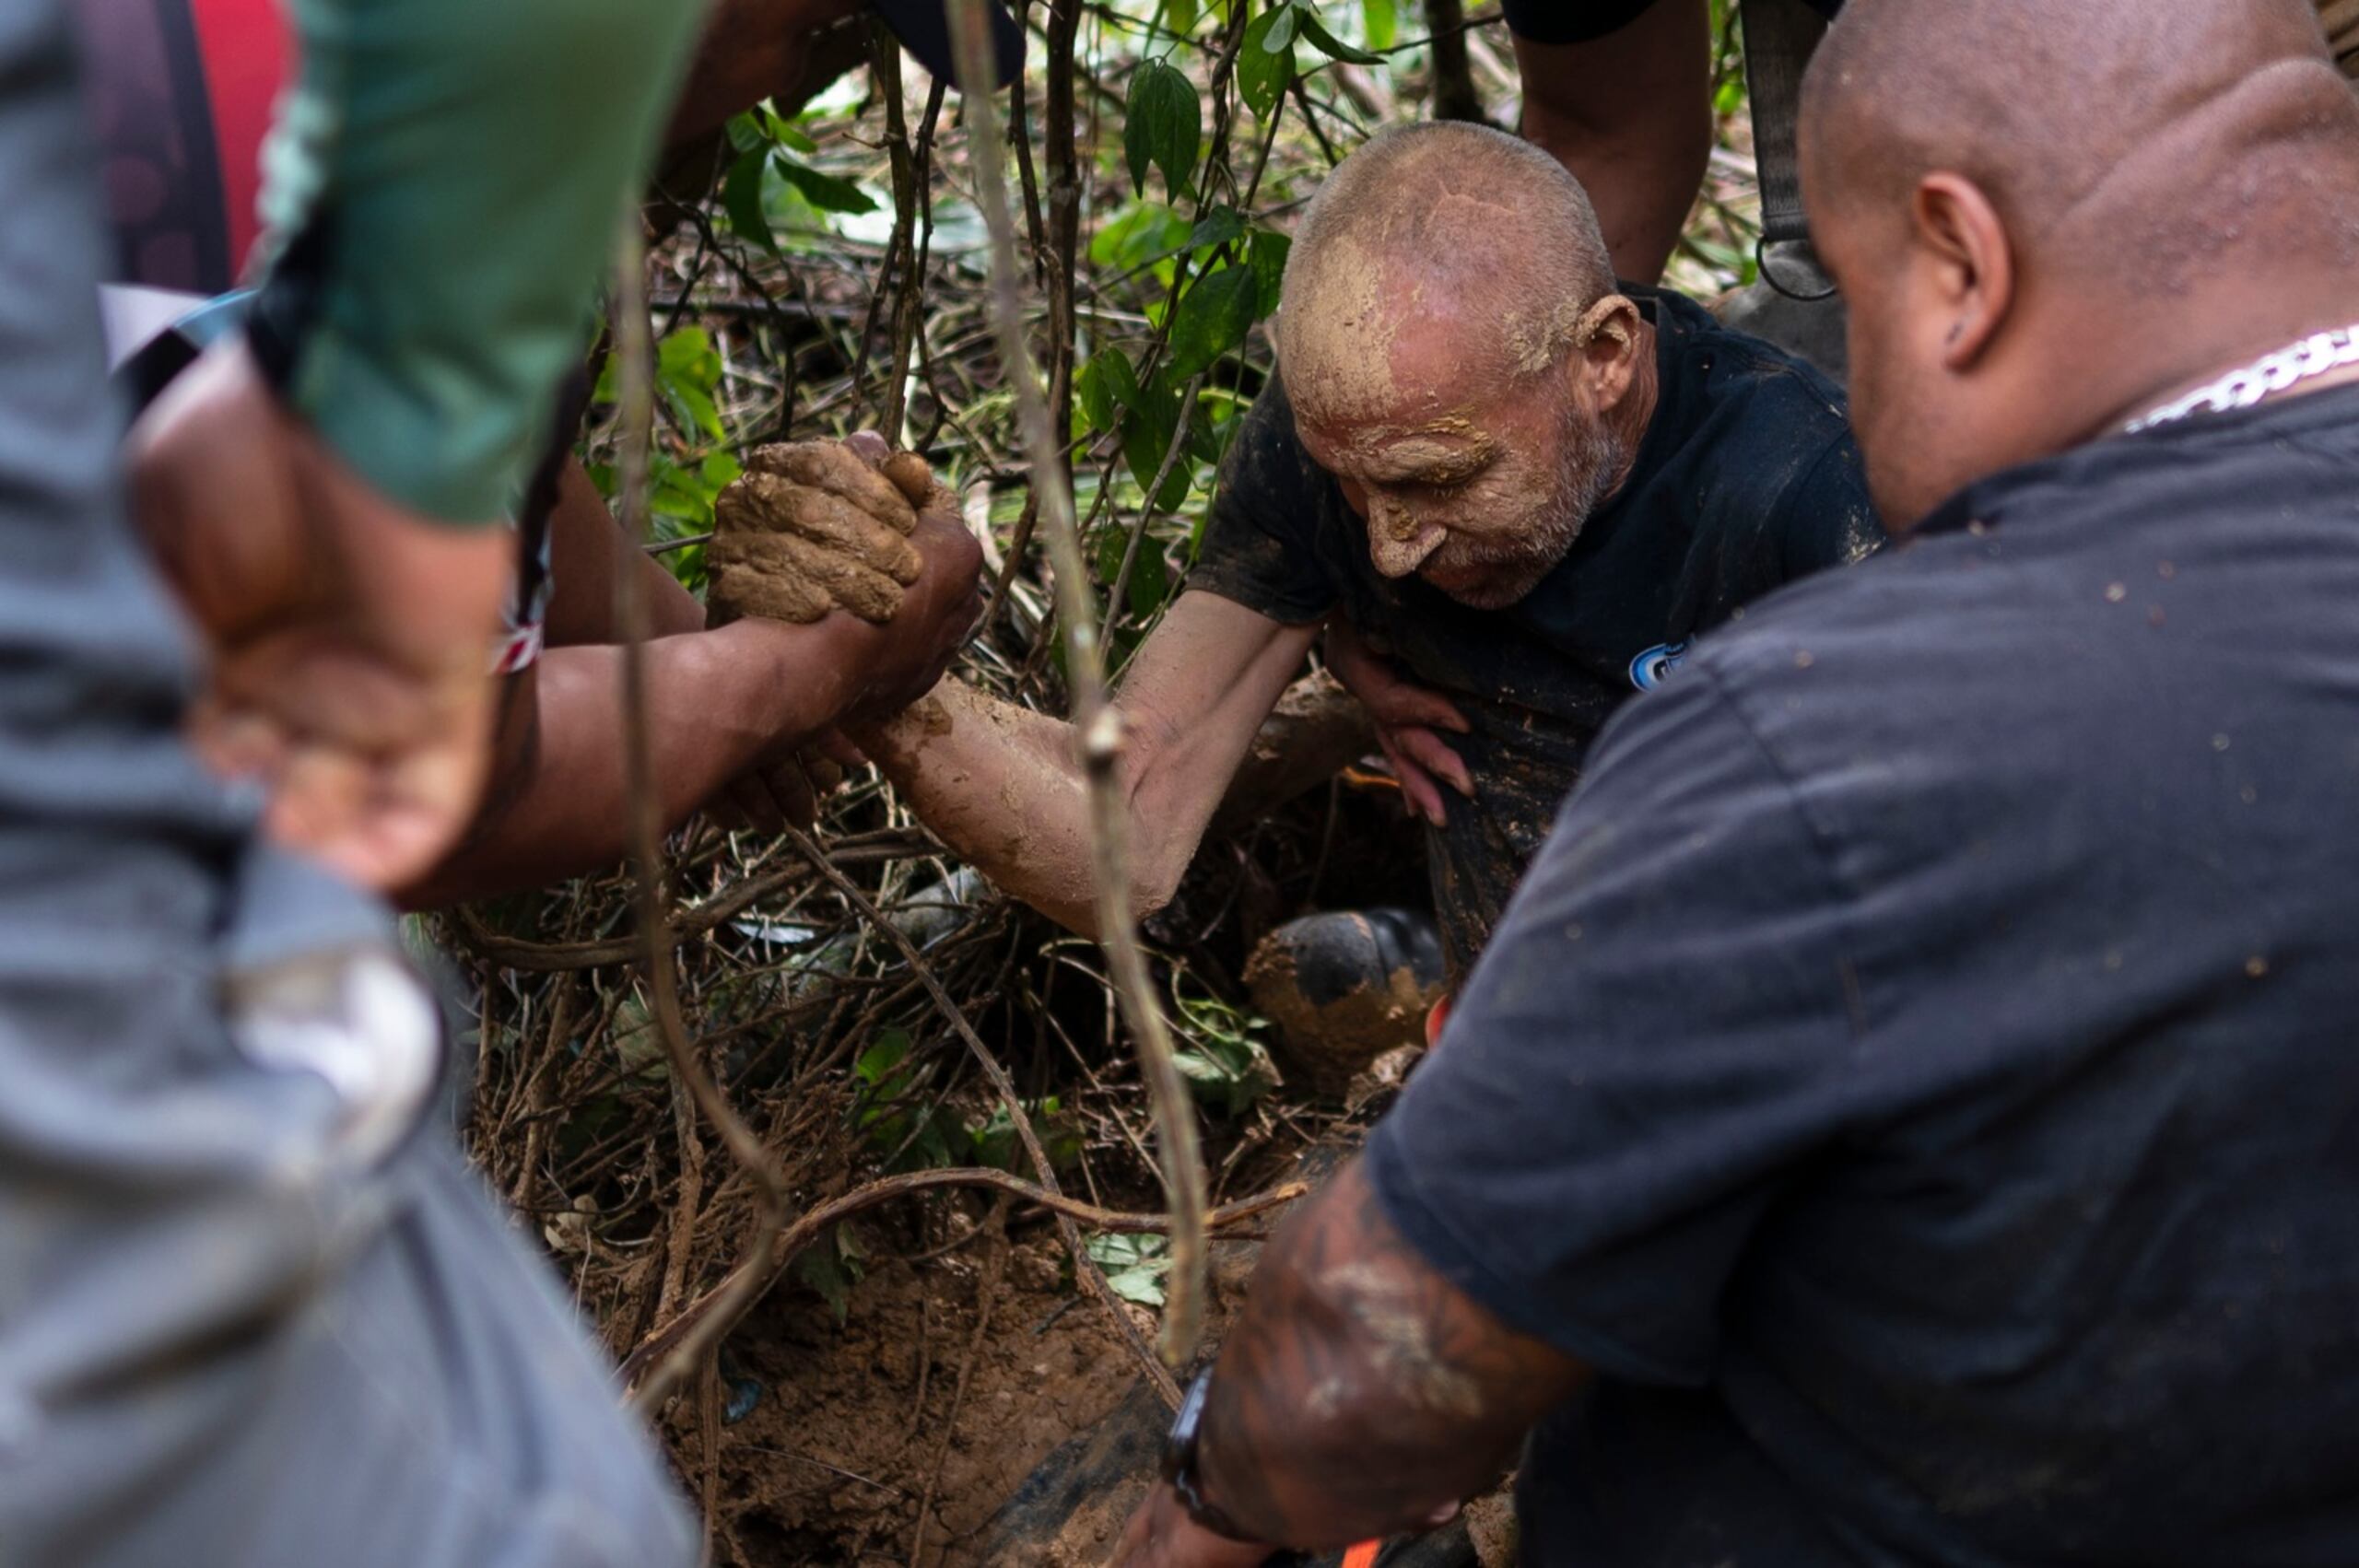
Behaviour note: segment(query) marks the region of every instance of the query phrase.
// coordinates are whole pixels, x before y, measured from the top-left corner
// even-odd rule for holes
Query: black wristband
[[[1262,1544],[1256,1536],[1242,1529],[1202,1492],[1196,1465],[1200,1426],[1213,1371],[1208,1367],[1199,1372],[1190,1385],[1165,1443],[1160,1472],[1194,1523],[1218,1536],[1244,1544]]]

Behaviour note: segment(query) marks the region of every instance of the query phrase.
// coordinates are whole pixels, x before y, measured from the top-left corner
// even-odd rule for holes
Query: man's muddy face
[[[1373,564],[1389,579],[1416,573],[1447,595],[1475,609],[1498,609],[1521,601],[1565,557],[1589,516],[1619,482],[1629,456],[1624,444],[1578,402],[1561,365],[1481,398],[1460,397],[1447,385],[1402,400],[1408,404],[1369,418],[1318,420],[1298,409],[1297,432],[1312,459],[1338,478],[1347,501],[1365,521]]]

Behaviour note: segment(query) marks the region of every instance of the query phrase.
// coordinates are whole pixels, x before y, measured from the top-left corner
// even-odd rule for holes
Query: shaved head
[[[1945,169],[1968,177],[1993,200],[2020,243],[2094,241],[2153,286],[2156,267],[2178,272],[2253,217],[2259,194],[2248,182],[2222,188],[2190,181],[2189,154],[2284,152],[2289,159],[2359,132],[2359,105],[2333,66],[2311,0],[1852,0],[1814,59],[1804,90],[1810,173],[1831,208],[1856,211],[1864,205],[1894,209],[1926,173]],[[2157,204],[2158,186],[2181,199]]]
[[[1586,193],[1555,158],[1527,142],[1487,127],[1446,122],[1396,126],[1374,136],[1331,172],[1304,214],[1289,253],[1282,293],[1277,347],[1296,406],[1318,416],[1356,415],[1392,391],[1386,360],[1404,321],[1448,317],[1461,331],[1461,347],[1485,377],[1510,379],[1544,370],[1572,343],[1584,313],[1615,288],[1603,235]]]
[[[1488,127],[1444,122],[1395,127],[1372,138],[1332,172],[1305,213],[1289,252],[1276,331],[1279,361],[1300,440],[1367,523],[1371,561],[1385,577],[1417,576],[1461,603],[1489,610],[1518,602],[1565,557],[1586,519],[1624,479],[1653,404],[1653,333],[1633,301],[1617,293],[1599,221],[1582,186],[1544,151]]]
[[[2359,316],[2359,102],[2335,69],[2310,0],[1848,0],[1814,59],[1805,84],[1802,127],[1803,192],[1820,252],[1850,299],[1854,412],[1873,486],[1889,521],[1906,525],[1966,480],[2109,433],[2167,389],[2192,385],[2302,336]]]

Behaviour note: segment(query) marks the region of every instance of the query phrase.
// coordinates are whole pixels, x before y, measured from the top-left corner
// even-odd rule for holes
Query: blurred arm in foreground
[[[423,1115],[438,1061],[431,1005],[396,965],[382,908],[317,866],[389,880],[430,860],[464,816],[486,745],[487,648],[510,553],[488,522],[520,478],[696,21],[693,8],[591,0],[298,6],[308,71],[276,165],[292,240],[266,294],[268,351],[218,360],[213,429],[183,425],[140,476],[158,505],[196,495],[247,528],[170,558],[215,661],[203,695],[184,628],[123,516],[95,302],[98,182],[62,4],[42,0],[0,18],[0,185],[11,212],[9,287],[0,295],[0,625],[11,654],[0,697],[0,1557],[36,1563],[687,1563],[695,1552],[683,1511],[644,1440],[622,1422],[578,1321]],[[276,778],[267,837],[254,790],[220,782],[191,753],[192,733],[210,755]]]

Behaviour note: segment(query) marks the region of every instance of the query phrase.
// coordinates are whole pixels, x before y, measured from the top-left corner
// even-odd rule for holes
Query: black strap
[[[1811,55],[1825,28],[1825,18],[1803,0],[1742,0],[1748,82],[1755,132],[1755,148],[1762,197],[1763,240],[1771,245],[1809,238],[1800,192],[1797,127],[1802,77]]]
[[[250,350],[266,382],[284,396],[293,381],[303,349],[321,311],[333,245],[333,219],[324,210],[315,209],[274,258],[249,307],[244,328]]]
[[[1808,0],[1741,0],[1755,154],[1762,205],[1762,231],[1757,251],[1763,276],[1778,291],[1799,298],[1825,298],[1832,290],[1809,247],[1809,231],[1802,203],[1797,131],[1802,78],[1810,59],[1827,25],[1824,13]]]

